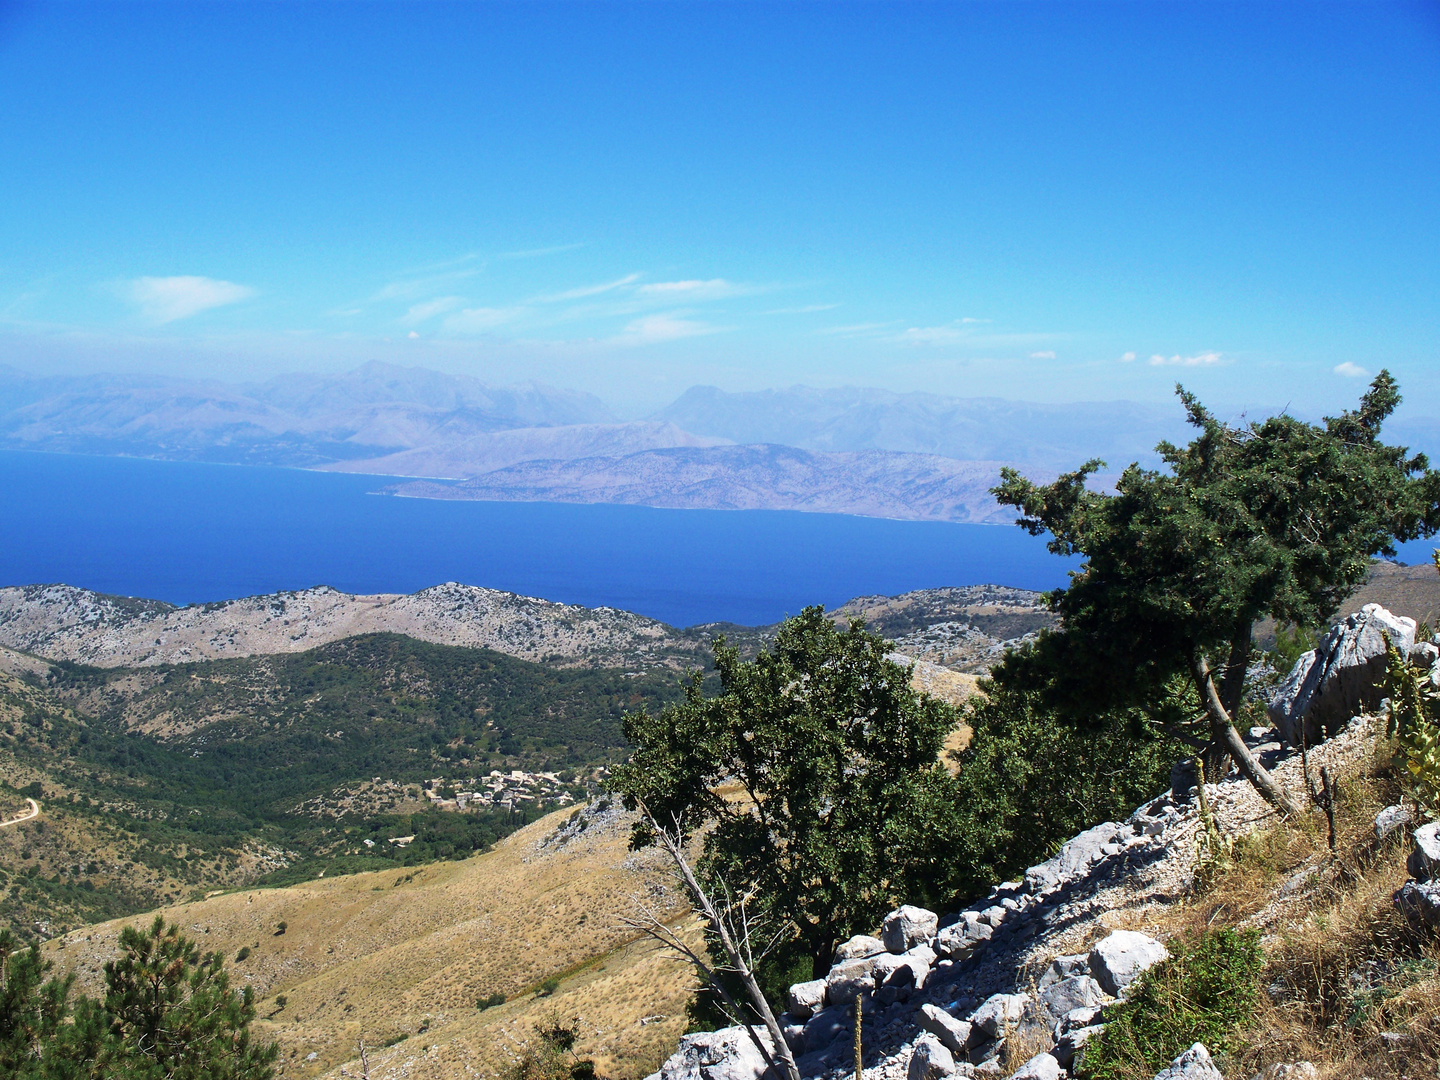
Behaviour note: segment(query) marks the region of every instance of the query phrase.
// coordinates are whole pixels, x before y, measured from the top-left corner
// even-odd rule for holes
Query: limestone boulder
[[[767,1067],[765,1060],[744,1027],[730,1027],[711,1032],[696,1033],[682,1038],[676,1051],[649,1080],[760,1080]],[[767,1036],[762,1033],[761,1037],[772,1050]]]
[[[1039,988],[1043,989],[1063,980],[1077,976],[1089,974],[1089,958],[1088,953],[1056,957],[1049,965],[1039,980]]]
[[[1312,746],[1340,728],[1354,716],[1377,708],[1385,692],[1386,639],[1404,654],[1413,647],[1416,625],[1413,619],[1396,616],[1378,604],[1368,604],[1332,628],[1314,649],[1305,653],[1296,662],[1270,702],[1267,711],[1282,740],[1298,747],[1303,738]]]
[[[936,1037],[954,1055],[964,1055],[968,1047],[973,1027],[969,1022],[955,1018],[947,1012],[934,1004],[927,1003],[921,1006],[919,1020],[921,1028]]]
[[[1162,943],[1152,937],[1138,932],[1121,930],[1113,932],[1094,947],[1089,956],[1090,972],[1104,992],[1116,997],[1145,970],[1154,964],[1169,957],[1168,951]]]
[[[1024,1015],[1026,1006],[1031,1000],[1027,994],[1010,995],[1001,993],[993,995],[978,1007],[969,1019],[973,1026],[988,1039],[995,1039],[1003,1035],[1006,1029],[1019,1023]]]
[[[804,1026],[802,1034],[804,1053],[809,1054],[823,1050],[833,1044],[843,1036],[849,1038],[853,1036],[853,1029],[848,1010],[836,1008],[827,1008],[816,1013]]]
[[[833,966],[826,978],[826,999],[832,1005],[844,1005],[853,1002],[859,994],[871,992],[875,985],[875,970],[879,957],[871,957],[847,961]]]
[[[1412,878],[1420,882],[1429,882],[1440,878],[1440,820],[1423,826],[1413,832],[1413,849],[1407,861],[1407,869]]]
[[[840,945],[836,950],[832,963],[837,965],[846,961],[865,958],[881,954],[886,951],[885,944],[877,937],[866,935],[856,935]]]
[[[787,992],[787,1011],[798,1020],[804,1021],[809,1019],[824,1006],[826,993],[826,980],[818,979],[792,985]]]
[[[927,1033],[921,1035],[915,1042],[907,1072],[907,1080],[943,1080],[956,1074],[956,1063],[951,1053],[934,1034]]]
[[[1394,904],[1407,918],[1440,930],[1440,883],[1419,883],[1411,881],[1405,884],[1395,895]]]
[[[1055,1018],[1061,1018],[1074,1010],[1094,1007],[1102,1004],[1106,996],[1097,980],[1087,975],[1069,977],[1039,991],[1039,1000]]]
[[[1046,1051],[1031,1058],[1010,1076],[1009,1080],[1060,1080],[1065,1071],[1055,1057]]]
[[[888,914],[883,921],[881,935],[885,948],[892,953],[903,953],[920,944],[928,944],[936,935],[939,920],[936,913],[915,906],[905,905]]]
[[[1392,805],[1384,808],[1376,815],[1374,823],[1374,831],[1377,839],[1384,840],[1398,830],[1410,824],[1413,820],[1413,813],[1409,807],[1402,805]]]
[[[1154,1080],[1224,1080],[1223,1076],[1214,1064],[1208,1051],[1202,1043],[1195,1043],[1190,1048],[1174,1059],[1169,1067],[1157,1074]]]
[[[1103,1029],[1103,1025],[1088,1025],[1065,1032],[1060,1038],[1051,1053],[1062,1066],[1069,1069],[1075,1060],[1082,1052],[1086,1043]]]
[[[940,930],[936,935],[934,948],[939,956],[956,961],[966,959],[992,938],[994,931],[988,923],[981,921],[977,912],[963,912],[960,921]]]

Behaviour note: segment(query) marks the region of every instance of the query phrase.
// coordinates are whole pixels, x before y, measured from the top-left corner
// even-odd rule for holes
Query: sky
[[[529,379],[595,392],[623,412],[643,415],[697,382],[742,391],[802,383],[1050,401],[1167,398],[1178,380],[1216,401],[1332,412],[1352,402],[1382,365],[1398,376],[1414,411],[1440,413],[1440,208],[1440,4],[1390,4],[338,3],[0,3],[0,363],[35,372],[144,371],[245,380],[293,370],[342,370],[374,358],[512,382]]]

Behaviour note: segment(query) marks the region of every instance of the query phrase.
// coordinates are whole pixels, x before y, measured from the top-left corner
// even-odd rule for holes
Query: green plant
[[[596,1075],[594,1061],[580,1057],[575,1048],[578,1037],[578,1019],[566,1024],[553,1016],[536,1030],[537,1041],[527,1045],[524,1053],[510,1068],[505,1075],[507,1080],[594,1080]]]
[[[559,978],[551,977],[544,980],[540,985],[538,992],[538,996],[550,996],[557,992],[560,986]]]
[[[763,967],[787,973],[802,956],[817,978],[828,970],[837,942],[874,926],[899,901],[922,899],[948,865],[956,823],[954,780],[937,759],[945,739],[959,721],[954,707],[911,691],[908,670],[888,658],[891,645],[856,622],[841,630],[817,606],[781,625],[771,647],[748,662],[720,637],[713,647],[721,694],[706,698],[700,673],[693,675],[684,701],[653,716],[644,710],[626,715],[623,730],[636,749],[628,763],[615,769],[611,784],[631,810],[643,803],[658,824],[686,836],[706,828],[697,876],[718,894],[723,883],[748,900],[747,913],[776,939]],[[642,819],[632,835],[632,847],[648,846],[656,837]]]
[[[285,934],[288,928],[288,923],[284,921],[281,921],[276,924],[276,928],[274,936],[281,936]]]
[[[235,962],[239,963],[245,961],[251,954],[251,947],[245,946],[238,951],[235,958]]]
[[[1239,932],[1226,928],[1170,942],[1171,957],[1146,971],[1123,1002],[1107,1008],[1106,1027],[1086,1045],[1079,1075],[1088,1080],[1147,1080],[1195,1041],[1202,1042],[1214,1053],[1223,1053],[1249,1016],[1259,990],[1259,978],[1264,962],[1257,930]]]
[[[481,1011],[504,1004],[506,1000],[506,995],[499,992],[495,992],[486,997],[483,997],[477,1000],[476,1007]]]
[[[1409,792],[1428,817],[1440,816],[1440,726],[1434,718],[1440,709],[1440,693],[1431,685],[1427,674],[1415,671],[1401,652],[1387,641],[1387,663],[1388,691],[1391,703],[1389,734],[1397,740],[1396,765],[1406,779]]]
[[[1021,510],[1020,525],[1034,535],[1050,534],[1049,549],[1059,555],[1085,555],[1086,563],[1067,589],[1050,594],[1050,605],[1061,617],[1061,631],[1042,634],[1034,657],[1066,672],[1062,697],[1077,714],[1152,701],[1177,674],[1192,681],[1208,724],[1207,766],[1217,778],[1232,758],[1261,795],[1293,818],[1302,809],[1249,751],[1234,724],[1244,699],[1255,623],[1266,616],[1288,625],[1318,626],[1366,576],[1373,554],[1394,554],[1394,543],[1440,530],[1440,477],[1423,457],[1379,442],[1380,427],[1401,401],[1396,382],[1382,370],[1362,398],[1359,408],[1314,426],[1284,414],[1236,428],[1220,422],[1183,388],[1176,388],[1198,436],[1186,447],[1160,443],[1165,470],[1127,467],[1110,494],[1087,489],[1087,480],[1105,464],[1095,459],[1048,485],[1036,485],[1008,467],[993,492],[999,502]]]

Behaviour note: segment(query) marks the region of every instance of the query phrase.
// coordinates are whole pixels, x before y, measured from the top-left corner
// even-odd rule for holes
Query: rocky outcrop
[[[1208,1051],[1202,1043],[1196,1043],[1175,1059],[1169,1067],[1155,1076],[1154,1080],[1224,1080],[1223,1076],[1215,1066]]]
[[[1416,625],[1413,619],[1397,616],[1377,604],[1368,604],[1331,629],[1316,648],[1301,655],[1269,704],[1268,713],[1283,740],[1291,745],[1316,744],[1358,714],[1377,708],[1384,693],[1386,641],[1407,654],[1413,648]]]

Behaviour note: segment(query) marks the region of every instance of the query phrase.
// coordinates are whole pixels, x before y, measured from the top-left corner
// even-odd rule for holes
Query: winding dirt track
[[[33,798],[26,798],[29,805],[29,810],[20,815],[2,822],[0,822],[0,828],[18,824],[38,817],[40,813],[40,804]]]

